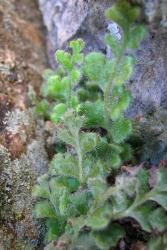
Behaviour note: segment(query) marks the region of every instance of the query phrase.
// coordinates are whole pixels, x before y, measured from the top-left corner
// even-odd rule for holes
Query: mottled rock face
[[[43,131],[43,125],[36,121],[28,92],[31,86],[35,89],[38,95],[42,79],[41,75],[46,65],[47,57],[45,51],[45,47],[44,38],[42,32],[42,23],[40,14],[36,1],[23,0],[12,0],[8,1],[0,0],[0,250],[18,250],[41,249],[41,244],[42,226],[33,217],[32,209],[33,203],[31,192],[37,177],[47,171],[48,162],[44,144]]]
[[[154,32],[156,33],[151,32],[138,50],[136,54],[137,62],[136,71],[129,84],[130,89],[131,89],[133,94],[134,100],[129,111],[132,116],[135,116],[136,114],[141,115],[144,113],[152,113],[160,107],[166,108],[167,106],[167,50],[166,46],[167,42],[167,30],[162,32],[161,30]]]
[[[167,30],[166,26],[167,6],[167,0],[160,1],[156,0],[139,1],[134,0],[130,2],[140,4],[142,7],[142,20],[147,20],[149,28],[149,33],[146,39],[136,53],[137,64],[136,71],[129,84],[129,86],[133,93],[134,101],[128,113],[130,116],[134,116],[153,111],[161,106],[167,107],[167,60]],[[105,19],[104,15],[105,11],[114,1],[104,0],[102,1],[98,0],[94,1],[84,0],[77,1],[78,5],[76,5],[76,1],[58,0],[39,0],[39,4],[44,18],[44,22],[48,30],[48,49],[52,67],[55,67],[54,52],[59,48],[67,48],[67,44],[70,39],[74,39],[80,37],[84,39],[86,43],[86,52],[94,50],[99,51],[106,52],[106,48],[103,41],[105,32],[107,31],[108,24]]]

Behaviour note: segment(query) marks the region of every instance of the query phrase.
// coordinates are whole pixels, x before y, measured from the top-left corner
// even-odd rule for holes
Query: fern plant
[[[54,241],[49,249],[109,249],[117,245],[118,241],[126,235],[126,231],[120,222],[130,217],[138,222],[143,230],[150,232],[155,229],[165,230],[166,224],[165,210],[167,209],[166,192],[166,170],[157,171],[157,183],[152,189],[149,185],[149,171],[141,170],[133,176],[127,174],[117,175],[122,162],[132,157],[132,150],[126,141],[132,130],[132,122],[123,115],[131,102],[131,95],[126,85],[134,70],[135,61],[132,55],[132,50],[138,47],[145,34],[145,28],[141,25],[134,26],[134,22],[139,14],[139,8],[130,6],[126,1],[119,1],[106,12],[107,17],[118,24],[122,35],[121,39],[107,33],[105,39],[112,52],[112,58],[108,58],[101,53],[93,52],[85,56],[83,54],[84,42],[79,39],[70,43],[72,54],[60,50],[55,54],[59,67],[56,73],[49,71],[45,76],[46,82],[42,89],[43,95],[53,104],[49,105],[46,99],[38,106],[38,110],[48,116],[52,121],[58,125],[58,140],[65,145],[65,153],[57,153],[51,162],[48,174],[39,178],[38,185],[35,186],[33,194],[38,199],[35,208],[35,215],[39,218],[46,218],[46,223],[48,228],[47,241]],[[115,181],[111,186],[107,181],[107,176],[113,174]],[[154,220],[157,215],[159,220]]]

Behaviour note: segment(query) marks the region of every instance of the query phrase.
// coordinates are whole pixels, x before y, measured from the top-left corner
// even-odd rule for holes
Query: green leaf
[[[119,167],[120,167],[122,161],[121,160],[120,156],[116,153],[112,153],[111,155],[111,159],[110,160],[112,168],[117,169]]]
[[[38,184],[34,186],[32,193],[32,194],[34,197],[47,198],[49,197],[50,193],[48,182],[49,177],[48,176],[46,173],[45,175],[43,175],[39,178],[38,179]]]
[[[80,101],[80,102],[84,102],[89,99],[89,94],[88,90],[84,89],[85,88],[80,88],[79,90],[78,88],[77,94]]]
[[[83,48],[84,50],[85,45],[84,41],[81,39],[76,39],[78,40],[71,41],[70,44],[70,48],[74,49],[73,50],[73,53],[78,54],[78,53],[82,52]]]
[[[93,237],[92,238],[91,234],[87,233],[82,233],[77,239],[77,241],[75,245],[76,245],[76,249],[89,250],[99,250],[99,249],[95,244]]]
[[[167,209],[167,193],[165,192],[154,192],[153,190],[152,195],[150,195],[150,200],[156,201],[159,205],[161,205],[166,211]]]
[[[139,46],[142,40],[145,38],[146,34],[146,29],[144,25],[138,25],[138,26],[134,28],[131,32],[130,36],[129,45],[132,49],[137,49]]]
[[[103,91],[105,91],[106,85],[109,80],[112,80],[112,76],[114,68],[114,61],[112,60],[106,60],[106,56],[101,53],[95,52],[91,52],[93,53],[88,54],[85,59],[85,63],[83,67],[84,73],[92,82],[98,82],[98,83]]]
[[[67,153],[63,155],[58,153],[52,161],[51,168],[50,166],[50,171],[52,174],[53,175],[54,173],[58,175],[70,177],[74,178],[79,179],[79,173],[78,168],[79,170],[78,163],[77,159],[73,156]]]
[[[44,182],[39,185],[36,185],[33,189],[32,193],[34,197],[47,198],[49,198],[50,193],[49,189],[48,182]]]
[[[91,203],[92,199],[91,193],[89,191],[85,190],[79,190],[79,191],[73,194],[72,194],[71,198],[71,202],[72,206],[71,205],[72,211],[76,211],[76,216],[85,214],[87,213]]]
[[[133,150],[131,146],[128,144],[124,144],[122,147],[123,149],[120,156],[121,156],[122,161],[126,161],[131,159],[132,157]]]
[[[93,150],[96,146],[99,140],[98,135],[95,133],[81,133],[80,138],[81,138],[80,141],[82,153],[84,154]]]
[[[141,197],[146,194],[149,190],[149,173],[148,171],[144,169],[140,169],[137,175],[136,190],[137,196],[138,194],[138,196],[139,201]]]
[[[81,74],[80,70],[76,69],[73,69],[71,72],[71,80],[73,84],[77,84],[80,80],[81,76]]]
[[[67,110],[66,105],[62,103],[58,103],[60,104],[55,105],[52,111],[51,116],[51,120],[56,123],[60,122],[61,119],[64,114]]]
[[[74,137],[68,130],[64,129],[61,131],[60,132],[58,135],[58,138],[62,141],[68,145],[70,145],[74,147],[76,146],[76,143]]]
[[[113,53],[117,56],[119,56],[121,54],[122,50],[122,42],[121,42],[114,36],[109,35],[111,34],[107,34],[105,35],[105,39],[106,45],[107,43],[110,47]]]
[[[44,200],[43,201],[41,200],[40,202],[36,203],[34,210],[35,212],[35,216],[38,218],[56,218],[57,216],[54,209],[50,203],[48,201]]]
[[[71,59],[71,55],[69,53],[62,50],[57,50],[56,55],[56,59],[58,63],[59,63],[69,70],[73,69],[72,68]]]
[[[131,93],[127,90],[125,88],[124,92],[120,97],[119,104],[118,104],[120,109],[124,111],[126,111],[129,106],[130,103],[132,99]]]
[[[54,75],[54,71],[50,69],[45,69],[43,74],[43,78],[46,80],[47,80],[52,76]]]
[[[117,74],[114,79],[115,85],[118,86],[123,84],[128,80],[129,80],[132,75],[134,71],[134,58],[131,56],[125,56],[122,65],[120,66],[121,70],[118,72],[117,73]]]
[[[108,186],[106,182],[106,181],[101,178],[89,178],[88,181],[88,187],[93,196],[96,201],[98,201],[101,197],[102,194],[107,190]]]
[[[92,234],[92,235],[94,239],[96,244],[100,249],[105,250],[105,249],[108,250],[112,247],[115,247],[120,239],[121,239],[125,236],[125,232],[123,228],[118,224],[114,223],[112,224],[104,230],[102,231],[94,231]]]
[[[106,17],[111,20],[118,24],[119,26],[125,30],[127,30],[128,26],[129,26],[128,22],[126,18],[119,10],[118,5],[114,4],[116,5],[114,5],[106,11]]]
[[[92,52],[85,57],[84,72],[85,74],[90,80],[97,81],[100,79],[101,81],[102,74],[102,70],[100,69],[104,69],[106,62],[106,58],[104,54],[96,52]]]
[[[67,111],[63,117],[63,123],[64,125],[75,138],[77,134],[78,136],[78,134],[80,130],[83,126],[85,124],[85,120],[86,120],[84,116],[79,116],[75,114],[77,113],[73,112],[69,111],[68,113]]]
[[[111,130],[112,135],[114,142],[118,143],[122,142],[129,136],[132,131],[132,124],[130,120],[125,119],[121,119],[119,120],[113,121],[112,127]]]
[[[126,193],[120,190],[119,190],[113,194],[112,197],[113,210],[113,214],[121,213],[122,212],[126,212],[126,209],[128,209],[129,203],[128,197],[127,197]]]
[[[71,104],[73,109],[76,110],[79,103],[79,101],[77,97],[78,96],[73,96],[71,100]]]
[[[119,119],[123,114],[122,109],[119,109],[121,108],[117,105],[119,104],[115,104],[113,105],[112,103],[111,110],[111,119],[114,121]]]
[[[167,218],[165,210],[161,208],[158,208],[154,210],[149,216],[149,221],[152,227],[152,229],[157,230],[160,232],[165,230],[166,228],[167,230]]]
[[[48,85],[44,85],[44,87],[42,91],[43,96],[48,96],[53,98],[60,97],[62,96],[62,92],[63,90],[61,82],[61,78],[57,75],[53,75],[55,76],[52,76],[48,79],[47,84]]]
[[[45,100],[41,100],[43,101],[37,103],[36,108],[36,112],[43,116],[45,118],[49,118],[49,105],[48,101],[44,99]]]
[[[58,176],[60,177],[56,177],[56,182],[58,185],[62,185],[67,188],[70,192],[76,192],[78,189],[80,184],[77,179],[69,177],[63,176]]]
[[[126,215],[131,217],[133,218],[141,225],[142,229],[146,231],[147,232],[151,232],[152,229],[148,219],[150,215],[151,210],[153,209],[153,205],[151,204],[144,204],[144,205],[135,209],[128,214]]]
[[[109,219],[111,215],[111,211],[112,211],[110,206],[106,205],[107,206],[104,206],[100,208],[96,209],[96,210],[93,214],[92,213],[89,217],[86,222],[86,225],[90,227],[94,230],[99,230],[105,228],[109,223]]]
[[[167,182],[167,170],[165,169],[159,169],[156,174],[157,174],[157,181],[156,185],[149,194],[149,199],[155,201],[160,205],[166,210],[167,210],[167,194],[166,196],[167,190],[167,186],[166,188]]]
[[[59,198],[59,210],[61,215],[64,216],[68,213],[68,209],[70,205],[70,198],[69,193],[65,187],[64,191],[63,189]]]
[[[129,91],[130,90],[127,90],[125,86],[115,86],[113,92],[111,102],[111,118],[112,120],[116,120],[123,116],[123,112],[128,108],[130,103],[132,99],[131,95]]]
[[[63,223],[63,219],[60,220],[56,218],[57,219],[53,219],[53,218],[51,219],[47,219],[46,224],[46,225],[48,229],[46,236],[47,242],[49,242],[53,240],[55,240],[63,233],[65,225],[65,223]]]
[[[78,108],[78,112],[80,115],[84,115],[87,119],[86,122],[86,126],[99,126],[104,128],[105,127],[104,114],[104,106],[103,102],[99,100],[100,101],[94,102],[96,103],[87,102],[79,105]]]
[[[167,170],[162,168],[160,168],[157,172],[157,181],[156,185],[155,190],[160,191],[167,191]]]
[[[69,90],[69,78],[67,77],[63,77],[61,80],[60,76],[56,75],[52,76],[47,80],[47,83],[46,83],[42,86],[41,93],[44,97],[48,96],[50,98],[54,99],[58,99],[63,100],[63,101],[67,99],[67,95]]]
[[[139,15],[140,14],[140,10],[138,7],[134,6],[135,7],[130,6],[130,5],[127,1],[123,0],[120,0],[110,8],[107,10],[106,14],[107,18],[108,18],[115,22],[120,26],[122,27],[125,32],[129,29],[129,27],[136,19]]]

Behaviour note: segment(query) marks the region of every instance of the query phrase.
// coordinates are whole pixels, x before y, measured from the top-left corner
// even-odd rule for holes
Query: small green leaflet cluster
[[[145,34],[145,29],[142,25],[134,26],[133,24],[139,14],[139,8],[130,6],[126,1],[119,1],[106,12],[107,17],[118,24],[122,33],[122,40],[108,34],[105,39],[113,54],[113,58],[108,58],[101,53],[93,52],[85,56],[83,54],[84,42],[79,39],[70,43],[71,53],[57,50],[56,57],[59,67],[55,75],[51,70],[45,75],[46,81],[42,89],[43,94],[53,105],[49,105],[46,99],[38,105],[38,110],[59,126],[58,138],[66,147],[65,153],[57,153],[51,162],[48,174],[41,177],[34,189],[33,195],[38,198],[35,208],[35,215],[39,218],[46,218],[48,230],[47,241],[54,241],[54,246],[50,249],[83,249],[87,250],[96,249],[109,249],[117,245],[118,241],[125,236],[127,232],[119,222],[130,217],[138,222],[143,230],[149,233],[155,230],[162,232],[166,229],[167,221],[165,212],[167,208],[167,172],[162,169],[157,171],[156,183],[152,189],[149,185],[149,171],[141,170],[132,176],[127,174],[116,175],[122,162],[131,158],[133,152],[126,141],[132,130],[132,122],[123,115],[128,107],[132,97],[126,85],[134,70],[134,59],[132,55],[132,50],[138,47]],[[106,178],[112,172],[115,177],[115,184],[111,186],[107,183]]]

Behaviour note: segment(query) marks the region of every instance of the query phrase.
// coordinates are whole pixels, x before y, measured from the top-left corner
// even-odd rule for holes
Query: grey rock
[[[150,33],[145,41],[141,45],[136,54],[137,63],[135,73],[130,82],[129,87],[132,91],[132,93],[134,100],[129,111],[130,116],[140,115],[147,113],[152,113],[160,107],[167,108],[167,46],[166,48],[167,40],[167,30],[165,31],[159,30],[154,33]]]

